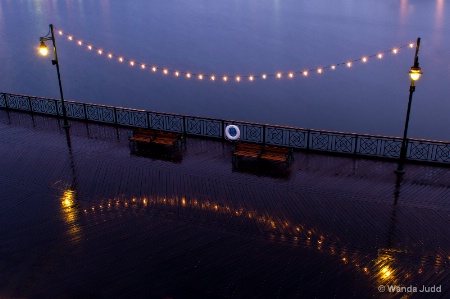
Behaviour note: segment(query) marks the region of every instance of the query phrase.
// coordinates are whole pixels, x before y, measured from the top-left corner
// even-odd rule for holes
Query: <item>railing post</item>
[[[87,104],[83,103],[84,118],[87,122],[88,118],[88,117],[86,105]]]
[[[225,129],[225,122],[222,118],[221,122],[221,126],[222,128],[221,132],[222,140],[225,140],[225,133],[224,135]]]
[[[309,150],[310,148],[310,131],[308,128],[307,133],[307,140],[306,149]]]
[[[266,125],[263,125],[263,144],[266,144]]]
[[[5,101],[5,105],[6,109],[9,109],[9,107],[6,94],[4,93],[2,93],[3,97]]]
[[[186,135],[186,118],[187,117],[183,116],[183,133],[185,137]]]
[[[114,117],[114,122],[117,126],[118,125],[118,121],[116,107],[113,107]]]
[[[354,152],[353,153],[355,156],[357,153],[357,147],[358,139],[358,135],[356,135],[355,138]]]
[[[151,125],[150,120],[151,120],[150,116],[150,112],[147,112],[147,118],[148,126],[146,126],[150,129],[151,129]]]
[[[27,96],[29,108],[31,113],[33,113],[33,111],[31,103],[31,98]]]

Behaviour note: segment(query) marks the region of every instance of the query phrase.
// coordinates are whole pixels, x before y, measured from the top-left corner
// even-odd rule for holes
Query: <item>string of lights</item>
[[[74,36],[66,33],[60,29],[56,29],[59,36],[66,36],[68,41],[73,41],[78,45],[98,54],[98,55],[105,56],[109,59],[118,61],[120,63],[125,63],[132,67],[138,67],[144,70],[148,69],[154,73],[160,72],[164,75],[172,75],[176,77],[184,77],[188,79],[195,78],[199,80],[211,80],[209,81],[221,80],[225,82],[233,81],[238,82],[245,80],[249,81],[253,81],[257,79],[262,79],[273,78],[280,79],[284,78],[291,79],[298,76],[306,77],[312,74],[321,74],[327,70],[334,70],[338,67],[345,67],[350,68],[357,62],[366,63],[371,59],[380,59],[389,54],[397,55],[402,48],[414,48],[414,44],[413,42],[369,55],[339,63],[329,65],[312,69],[307,69],[287,72],[265,73],[256,75],[251,74],[241,75],[229,75],[225,74],[219,75],[176,70],[177,69],[171,69],[153,64],[144,63],[118,55],[112,53]]]

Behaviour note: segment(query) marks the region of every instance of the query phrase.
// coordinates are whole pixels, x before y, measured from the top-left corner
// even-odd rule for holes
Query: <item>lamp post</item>
[[[416,43],[416,48],[414,60],[414,64],[411,68],[409,73],[411,81],[409,92],[409,99],[406,118],[401,148],[398,166],[394,173],[401,175],[405,173],[405,171],[403,168],[406,159],[407,149],[407,135],[409,120],[412,101],[412,97],[415,90],[415,82],[419,79],[422,74],[419,64],[418,59],[419,61],[418,55],[420,44],[420,36]]]
[[[45,43],[45,41],[47,41],[51,40],[53,44],[54,59],[52,60],[52,64],[57,66],[56,67],[57,73],[61,98],[62,110],[63,115],[64,123],[63,127],[67,128],[70,127],[69,123],[68,123],[66,110],[63,93],[61,81],[57,51],[54,34],[54,28],[52,24],[49,25],[50,29],[49,33],[45,36],[44,37],[40,37],[40,47],[39,52],[40,50],[41,55],[46,56],[48,53],[48,49]]]

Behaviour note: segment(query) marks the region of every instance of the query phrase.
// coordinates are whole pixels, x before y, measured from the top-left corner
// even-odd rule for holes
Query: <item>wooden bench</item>
[[[293,159],[293,150],[289,148],[258,144],[242,142],[238,142],[233,150],[233,162],[236,162],[238,157],[246,157],[278,162],[285,162],[288,166]]]
[[[129,139],[129,141],[134,143],[155,144],[167,146],[178,147],[179,142],[185,142],[182,134],[178,133],[162,131],[147,129],[138,128],[133,130],[132,136]]]

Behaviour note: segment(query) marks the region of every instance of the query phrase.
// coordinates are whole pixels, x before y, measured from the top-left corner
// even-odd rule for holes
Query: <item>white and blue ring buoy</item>
[[[225,134],[227,138],[228,139],[232,141],[238,140],[240,137],[240,130],[238,126],[234,125],[228,125],[225,129]]]

